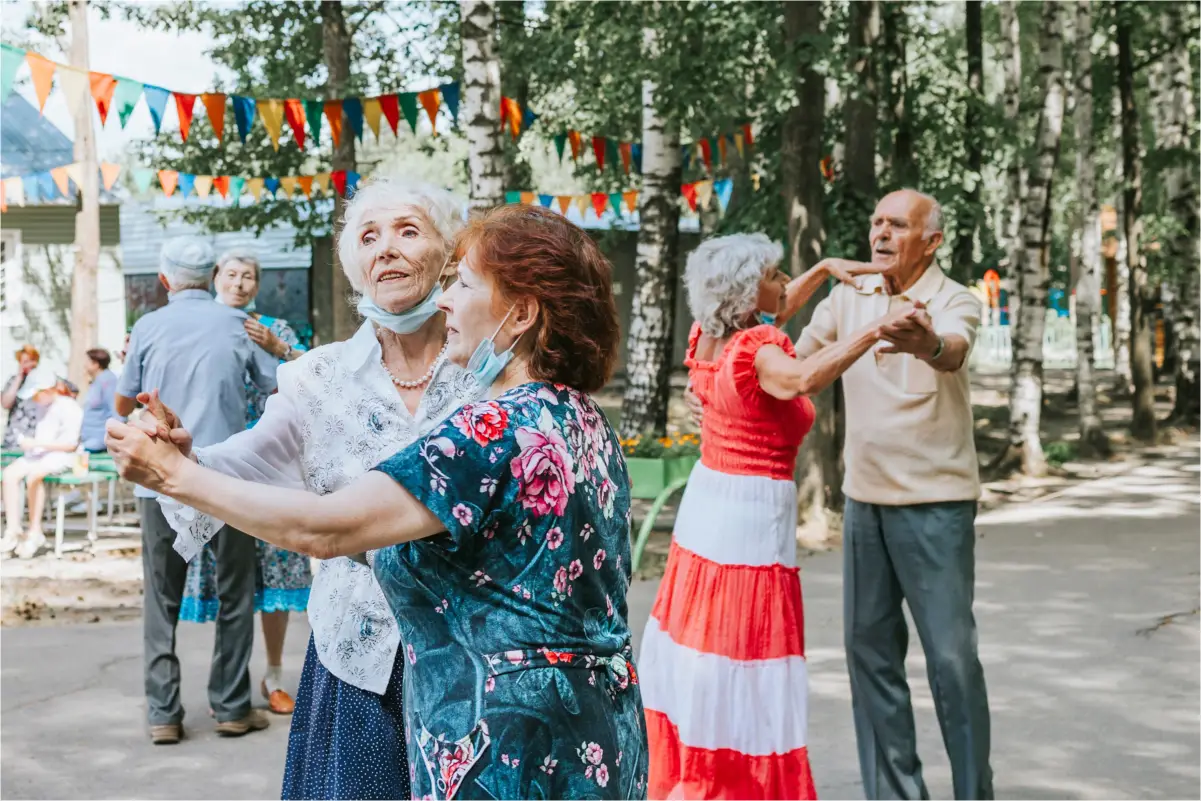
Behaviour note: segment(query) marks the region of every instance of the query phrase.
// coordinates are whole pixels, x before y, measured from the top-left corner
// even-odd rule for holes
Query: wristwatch
[[[938,342],[937,346],[931,355],[925,361],[936,361],[942,354],[945,347],[945,340],[940,334],[938,337]]]

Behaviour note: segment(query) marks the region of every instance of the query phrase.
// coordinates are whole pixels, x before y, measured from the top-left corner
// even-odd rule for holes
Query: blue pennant
[[[249,97],[232,95],[232,99],[236,123],[241,141],[244,143],[257,113],[254,99]]]
[[[554,196],[546,194],[539,194],[538,198],[540,205],[546,208],[550,209],[554,200]]]
[[[178,180],[180,195],[186,198],[193,191],[196,175],[180,172]]]
[[[270,192],[274,198],[280,187],[281,183],[278,178],[266,178],[264,181],[264,186],[267,191]]]
[[[456,126],[460,102],[460,86],[458,82],[451,82],[440,86],[439,90],[441,93],[443,102],[449,111]]]
[[[343,99],[342,103],[343,107],[343,112],[350,124],[356,138],[361,142],[363,137],[364,120],[363,113],[363,107],[361,99],[356,97],[349,97]]]
[[[143,86],[143,93],[153,121],[156,133],[159,133],[165,110],[171,92],[161,87],[147,84]]]

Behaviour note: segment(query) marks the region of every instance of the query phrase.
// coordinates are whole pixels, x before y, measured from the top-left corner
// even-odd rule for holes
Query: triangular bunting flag
[[[416,93],[405,92],[398,95],[398,102],[401,110],[413,133],[415,134],[416,130],[418,111],[418,102]]]
[[[507,97],[502,97],[502,127],[506,118],[510,127],[511,138],[515,140],[521,134],[523,116],[520,105],[516,99]]]
[[[617,140],[606,138],[606,162],[612,169],[616,169],[616,166],[619,161],[619,155],[618,144]]]
[[[185,198],[191,194],[195,186],[196,180],[196,175],[182,172],[178,174],[179,180],[179,187],[181,196]]]
[[[631,143],[623,142],[619,144],[618,149],[625,174],[629,175],[632,164],[632,148]]]
[[[321,127],[321,119],[323,114],[324,104],[322,100],[304,100],[303,103],[306,118],[309,126],[309,130],[314,142],[314,147],[319,147]]]
[[[631,214],[638,211],[638,192],[634,190],[623,192],[622,197]]]
[[[330,188],[330,173],[326,172],[327,173],[320,173],[314,176],[314,181],[315,185],[322,193],[324,195],[328,196]]]
[[[364,127],[363,122],[363,108],[361,99],[356,97],[343,98],[343,112],[356,139],[362,141]]]
[[[263,119],[264,126],[267,130],[274,150],[279,151],[279,137],[282,129],[284,112],[284,101],[280,99],[261,99],[255,104],[259,115]]]
[[[609,204],[614,210],[614,211],[619,217],[623,215],[622,206],[622,197],[621,193],[613,193],[608,196]]]
[[[521,197],[522,193],[518,191],[505,191],[505,204],[517,204],[521,202]]]
[[[100,163],[100,171],[102,179],[102,184],[105,191],[111,191],[122,169],[121,165],[105,162]]]
[[[157,86],[146,84],[142,89],[153,121],[156,133],[159,133],[167,102],[171,93],[166,89]]]
[[[438,87],[441,94],[442,100],[452,117],[453,124],[457,126],[457,120],[460,102],[460,87],[458,82],[451,82]]]
[[[717,149],[719,160],[719,164],[724,164],[727,160],[727,143],[724,136],[717,136]]]
[[[257,202],[259,199],[264,188],[264,180],[261,178],[250,178],[247,182],[247,190]]]
[[[540,117],[529,108],[527,106],[523,111],[521,121],[522,130],[527,131],[535,122]]]
[[[277,196],[278,191],[281,185],[281,180],[277,178],[266,178],[264,181],[264,188],[273,198]]]
[[[22,177],[6,179],[7,193],[13,197],[13,202],[20,206],[25,206],[25,197],[24,182]]]
[[[69,188],[70,184],[70,180],[67,166],[63,166],[50,170],[50,174],[55,186],[59,189],[59,191],[65,198],[70,196]]]
[[[379,104],[384,117],[387,121],[394,135],[397,135],[400,111],[398,96],[395,94],[382,95],[378,98]]]
[[[7,201],[7,188],[4,180],[0,180],[0,212],[7,212],[8,208]]]
[[[681,188],[681,193],[687,202],[690,209],[695,212],[697,208],[697,191],[695,182],[688,184],[684,184]]]
[[[291,199],[295,192],[297,184],[297,178],[289,176],[280,178],[280,185],[284,193],[285,199]]]
[[[148,192],[155,173],[152,169],[144,168],[134,170],[132,174],[135,187],[139,194],[144,194]]]
[[[680,147],[682,168],[685,172],[689,167],[692,159],[693,149],[691,146],[686,145]]]
[[[603,216],[609,204],[609,196],[604,193],[597,192],[591,194],[591,203],[598,219]]]
[[[286,99],[284,103],[284,114],[299,149],[304,149],[305,133],[305,113],[302,101],[295,99]]]
[[[361,177],[360,174],[354,171],[348,171],[346,174],[346,191],[348,199],[353,196]]]
[[[233,105],[236,126],[241,140],[244,144],[249,133],[256,115],[256,108],[254,99],[246,96],[230,95]]]
[[[208,93],[200,95],[210,122],[219,143],[223,140],[226,101],[226,95],[219,93]]]
[[[571,205],[572,201],[572,197],[567,195],[557,196],[556,200],[559,210],[562,215],[566,216]]]
[[[6,100],[12,88],[15,78],[20,67],[26,60],[26,51],[4,43],[0,48],[0,105]],[[23,201],[20,205],[24,205]]]
[[[380,121],[382,112],[379,100],[377,97],[363,99],[363,116],[366,122],[367,126],[373,133],[377,142],[379,141],[380,133]]]
[[[59,196],[54,178],[49,171],[44,171],[35,175],[37,182],[37,194],[40,200],[51,200]]]
[[[710,154],[714,157],[716,166],[721,167],[723,162],[722,157],[723,150],[721,146],[721,141],[720,137],[708,137],[705,141],[708,145]]]
[[[229,191],[232,196],[234,206],[240,205],[240,198],[245,188],[246,182],[245,177],[233,176],[229,178]]]
[[[712,154],[710,142],[708,139],[701,139],[698,143],[706,170],[711,171],[712,169]]]
[[[745,157],[745,153],[744,146],[745,142],[743,133],[740,131],[734,134],[733,137],[734,143],[740,157]]]
[[[77,192],[81,192],[83,188],[83,164],[78,162],[66,166],[67,175],[75,185]]]
[[[50,93],[53,82],[53,78],[57,65],[39,54],[26,51],[25,57],[31,71],[31,79],[34,86],[38,101],[39,112],[43,112],[45,103]]]
[[[696,182],[696,192],[697,206],[701,209],[708,209],[710,201],[713,195],[713,182],[708,180]]]
[[[311,198],[314,178],[311,176],[299,176],[297,179],[298,184],[307,198]]]
[[[590,195],[579,195],[574,197],[574,203],[580,215],[581,219],[584,219],[590,206]]]
[[[605,155],[607,150],[605,137],[595,135],[592,139],[592,145],[598,171],[603,172],[605,163]]]
[[[194,186],[197,196],[203,199],[208,197],[214,184],[214,177],[207,175],[196,175],[194,182]]]
[[[441,99],[441,95],[440,91],[435,89],[422,92],[418,95],[418,99],[429,117],[431,124],[431,128],[434,136],[437,136],[436,125],[436,118]]]
[[[582,153],[582,142],[581,135],[578,131],[570,130],[567,133],[568,140],[571,146],[572,157],[574,161],[578,159]]]
[[[555,147],[558,155],[559,163],[561,164],[563,159],[567,138],[566,133],[557,135],[553,138]]]
[[[731,178],[725,178],[714,182],[714,189],[718,202],[720,210],[724,214],[729,205],[732,194],[733,182]]]
[[[538,204],[547,209],[551,208],[554,198],[552,195],[542,194],[538,194]]]
[[[222,198],[227,198],[230,186],[230,176],[215,176],[212,180],[212,187],[220,194]]]
[[[178,121],[180,128],[181,139],[186,142],[188,136],[190,132],[190,126],[194,114],[195,102],[198,96],[176,92],[174,94],[176,104]]]
[[[69,110],[74,114],[78,114],[80,110],[87,102],[90,92],[90,80],[87,72],[64,66],[57,71],[57,78],[59,86],[63,93]]]
[[[330,100],[323,103],[323,108],[325,117],[329,123],[331,130],[331,134],[335,149],[339,147],[342,134],[342,123],[343,111],[342,102],[338,100]]]
[[[753,147],[754,142],[752,134],[752,125],[748,123],[742,126],[742,131],[746,146]]]
[[[122,129],[126,126],[127,122],[134,110],[143,92],[143,84],[123,78],[118,78],[112,101],[112,106],[117,112]]]
[[[345,196],[347,179],[347,172],[344,170],[337,170],[330,173],[331,180],[333,184],[336,193],[340,196]]]
[[[536,199],[536,194],[532,192],[520,192],[520,202],[524,205],[532,205]]]
[[[631,143],[631,157],[634,168],[638,174],[642,174],[642,146],[640,142]]]

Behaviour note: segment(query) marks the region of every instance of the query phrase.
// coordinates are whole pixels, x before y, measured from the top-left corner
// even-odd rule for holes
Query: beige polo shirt
[[[967,362],[955,372],[940,372],[910,354],[879,354],[888,343],[881,342],[849,368],[842,376],[846,407],[845,478],[842,491],[849,497],[867,504],[898,505],[978,499],[980,489]],[[925,302],[939,335],[961,335],[972,346],[980,320],[980,302],[962,285],[948,278],[932,264],[915,284],[901,296],[887,296],[882,275],[862,276],[857,287],[839,283],[819,305],[797,344],[797,356],[803,359],[824,347],[875,322],[899,303],[913,301]]]

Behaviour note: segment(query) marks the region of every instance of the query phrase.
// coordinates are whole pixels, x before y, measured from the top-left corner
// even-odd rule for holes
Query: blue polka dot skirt
[[[395,659],[391,678],[383,697],[350,685],[333,676],[319,661],[313,641],[310,637],[292,719],[281,798],[286,799],[410,799],[410,776],[405,744],[402,702],[403,658]]]

